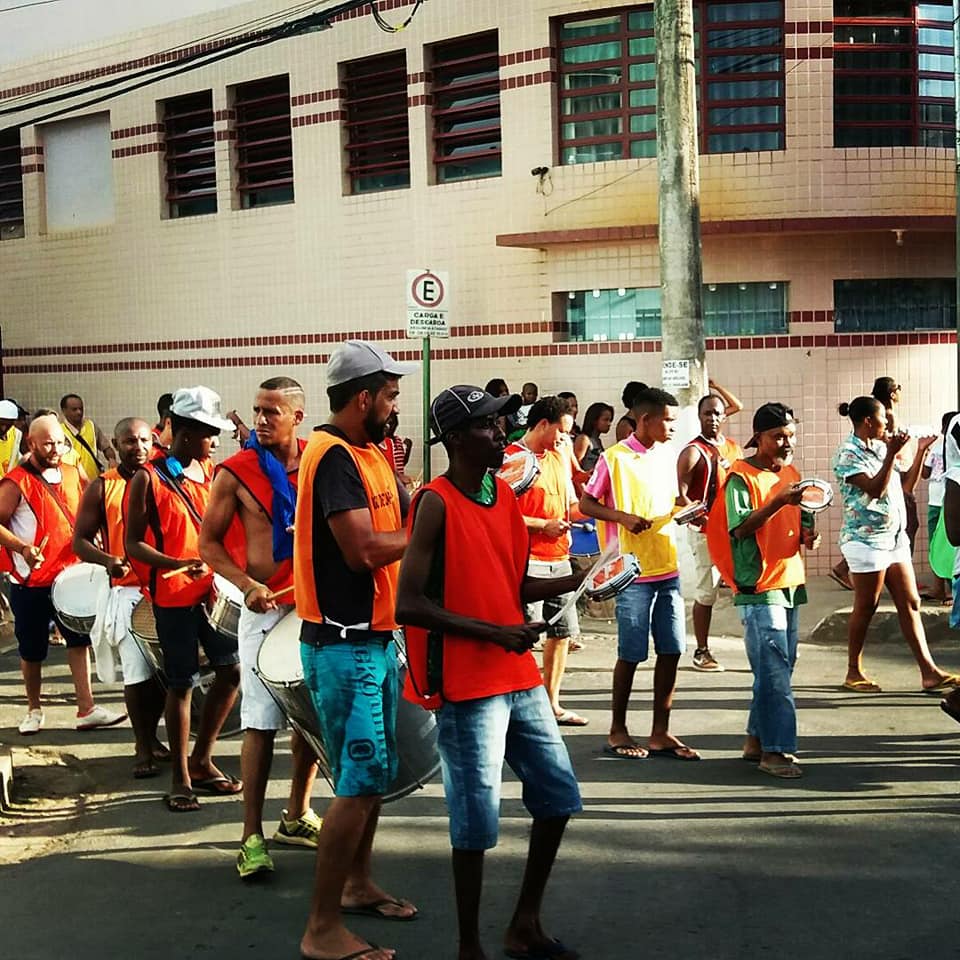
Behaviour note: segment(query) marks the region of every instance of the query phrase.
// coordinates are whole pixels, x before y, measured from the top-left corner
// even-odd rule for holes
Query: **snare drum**
[[[211,592],[204,606],[204,612],[211,627],[217,632],[235,641],[238,639],[239,620],[244,601],[242,592],[227,579],[218,574],[214,574]]]
[[[321,726],[310,693],[305,684],[300,653],[300,618],[293,611],[281,619],[265,638],[258,654],[256,672],[290,722],[301,734],[317,755],[320,770],[332,787],[331,768],[325,751]],[[434,715],[400,697],[406,673],[406,659],[402,645],[398,643],[397,648],[400,670],[396,727],[396,738],[398,754],[398,775],[382,801],[390,802],[404,797],[434,777],[440,769],[436,724]]]
[[[614,597],[625,590],[640,574],[641,570],[639,563],[633,554],[622,554],[603,566],[592,576],[588,578],[584,593],[591,599],[601,601]]]
[[[79,634],[89,634],[96,619],[96,613],[101,597],[110,588],[109,579],[106,569],[98,564],[78,563],[67,567],[59,573],[53,582],[51,590],[51,600],[59,618],[66,627]]]
[[[533,484],[540,472],[536,456],[530,450],[519,450],[506,458],[496,475],[506,482],[518,497]]]

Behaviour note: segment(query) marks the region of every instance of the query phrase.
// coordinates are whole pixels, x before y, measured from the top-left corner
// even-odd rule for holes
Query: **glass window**
[[[836,44],[906,44],[911,42],[913,26],[892,26],[880,24],[869,24],[865,25],[852,23],[834,26],[834,39]]]
[[[438,183],[499,176],[502,164],[500,85],[498,35],[494,32],[433,44],[429,53],[432,81],[431,85],[434,150],[434,166]]]
[[[921,97],[942,98],[953,98],[955,87],[953,80],[947,80],[920,78],[919,83],[919,93]]]
[[[570,40],[614,34],[619,32],[620,19],[617,15],[599,18],[591,18],[561,23],[560,36],[562,40]]]
[[[955,120],[955,106],[952,104],[930,103],[921,103],[921,122],[931,124],[944,124],[953,127]]]
[[[0,131],[0,240],[22,238],[24,234],[23,178],[21,160],[20,133],[18,129]]]
[[[709,123],[713,126],[732,126],[771,125],[781,123],[782,111],[779,106],[738,106],[710,109]]]
[[[859,123],[874,121],[903,120],[908,121],[912,119],[913,104],[906,102],[872,102],[854,103],[841,102],[835,105],[834,117],[835,121]]]
[[[834,142],[836,147],[858,147],[909,146],[913,144],[913,130],[909,127],[877,127],[865,126],[859,127],[835,125],[835,133]]]
[[[289,77],[285,75],[237,85],[233,90],[233,105],[236,115],[236,187],[243,209],[294,202],[294,178]]]
[[[945,54],[937,54],[922,52],[919,55],[919,70],[924,71],[947,73],[953,72],[953,56]]]
[[[214,115],[212,91],[168,99],[162,104],[166,198],[168,218],[177,218],[216,213],[218,208],[215,151]]]
[[[564,47],[563,54],[563,63],[574,64],[580,64],[617,59],[621,56],[621,45],[619,41]]]
[[[837,97],[888,97],[911,96],[913,88],[913,76],[891,75],[863,75],[857,76],[839,75],[834,78],[835,93]]]
[[[774,2],[712,3],[708,5],[707,18],[708,23],[718,23],[783,19],[783,3],[779,0]]]
[[[708,96],[711,101],[725,101],[759,99],[777,99],[782,97],[783,83],[779,80],[769,79],[734,82],[713,82],[708,85]]]
[[[863,0],[835,0],[834,7],[834,14],[836,18],[856,18],[861,17],[869,19],[877,18],[882,19],[896,18],[907,19],[913,19],[913,8],[914,0],[872,0],[868,3]]]
[[[951,30],[938,28],[925,27],[921,27],[918,32],[918,41],[921,46],[931,46],[949,48],[953,48],[953,38]]]
[[[952,6],[950,2],[941,2],[939,3],[919,3],[917,9],[917,15],[919,20],[924,21],[936,21],[950,23],[953,19]]]
[[[710,57],[708,72],[712,75],[734,73],[769,73],[780,72],[782,68],[782,61],[779,56],[764,54],[755,54],[751,55]]]
[[[783,150],[783,133],[778,131],[771,132],[753,132],[718,134],[710,134],[709,149],[711,153],[752,152],[768,150]]]
[[[836,280],[834,284],[834,309],[835,329],[839,332],[882,331],[905,331],[921,329],[953,329],[955,325],[956,297],[956,283],[954,278],[931,279],[892,279]]]
[[[779,28],[769,27],[762,28],[722,30],[712,30],[707,33],[707,45],[712,48],[746,48],[779,46],[782,41],[782,32]]]

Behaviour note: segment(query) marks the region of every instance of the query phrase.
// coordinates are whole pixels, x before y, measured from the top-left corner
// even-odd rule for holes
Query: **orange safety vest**
[[[158,472],[159,456],[144,466],[150,482],[150,493],[147,499],[148,522],[143,541],[170,557],[199,557],[199,524],[180,496]],[[131,559],[142,590],[156,604],[162,607],[188,607],[204,601],[210,591],[213,574],[210,570],[203,576],[195,579],[185,574],[178,574],[166,580],[162,575],[165,571]],[[209,500],[211,481],[207,477],[201,484],[184,477],[178,488],[186,494],[198,515],[202,518]]]
[[[104,545],[104,551],[113,556],[126,558],[124,541],[125,537],[124,514],[128,480],[120,474],[118,468],[112,468],[101,475],[101,514],[104,519],[104,526],[102,530],[102,541]],[[138,573],[131,567],[123,578],[110,580],[113,586],[139,586]]]
[[[253,498],[272,524],[273,519],[272,502],[273,490],[269,480],[261,469],[257,453],[251,449],[245,449],[232,456],[217,467],[217,471],[228,470]],[[241,568],[246,569],[246,536],[239,514],[235,514],[225,537],[224,546],[231,557]],[[280,561],[274,574],[265,585],[273,592],[285,589],[293,584],[293,559],[289,558]],[[298,487],[298,471],[286,474],[295,492]],[[306,446],[305,440],[298,440],[301,457]]]
[[[297,615],[303,620],[323,624],[324,616],[320,609],[315,578],[320,572],[314,568],[313,545],[314,522],[323,522],[323,517],[314,518],[312,489],[317,470],[325,455],[336,446],[344,447],[356,465],[366,493],[373,532],[395,532],[402,528],[396,476],[381,450],[373,443],[359,448],[325,430],[315,430],[301,456],[299,488],[303,495],[298,497],[295,527],[294,578]],[[396,596],[400,561],[372,570],[374,593],[369,630],[374,631],[390,631],[398,628],[395,619]]]
[[[719,492],[709,515],[707,530],[707,545],[712,560],[723,579],[735,593],[757,594],[773,590],[799,586],[805,582],[805,566],[800,550],[801,514],[799,506],[789,505],[782,507],[754,533],[762,563],[761,574],[756,585],[740,585],[735,582],[731,538],[734,534],[728,530],[728,519],[725,490],[726,482]],[[802,478],[793,466],[785,466],[778,472],[760,469],[741,459],[730,468],[727,479],[732,475],[740,476],[749,490],[752,510],[760,509],[785,486],[798,482]]]
[[[24,578],[17,572],[11,551],[5,549],[11,574],[19,583],[33,587],[49,586],[64,568],[79,561],[72,549],[73,532],[82,492],[79,470],[74,466],[60,463],[61,480],[60,484],[51,484],[49,490],[34,468],[21,464],[5,476],[2,482],[12,482],[19,488],[21,497],[31,509],[36,519],[36,531],[34,545],[38,545],[46,537],[47,541],[43,548],[44,562],[38,569],[32,571]]]

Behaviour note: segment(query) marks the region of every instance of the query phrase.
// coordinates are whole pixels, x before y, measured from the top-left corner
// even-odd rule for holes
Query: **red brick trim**
[[[163,130],[163,125],[159,123],[150,123],[131,127],[123,128],[111,131],[111,139],[116,140],[123,139],[150,134],[161,133]]]
[[[704,221],[701,226],[702,236],[815,233],[841,233],[896,230],[953,233],[955,225],[954,216],[873,216],[805,218],[779,218],[748,220]],[[657,224],[639,224],[635,225],[533,232],[497,235],[496,242],[499,247],[539,248],[563,244],[590,243],[607,243],[658,239]]]
[[[36,145],[34,146],[28,146],[22,147],[20,152],[21,158],[32,156],[43,156],[44,151],[42,145]]]
[[[545,71],[537,73],[514,77],[501,77],[500,82],[500,91],[520,88],[547,83],[557,83],[558,75],[556,71]]]
[[[216,111],[215,110],[214,118],[215,122],[221,122],[236,120],[236,111],[233,109],[221,109]]]
[[[293,127],[300,127],[345,119],[346,115],[345,111],[339,109],[320,113],[292,117],[291,122]]]
[[[369,15],[370,11],[368,3],[341,14],[331,19],[333,23],[356,19]],[[377,8],[380,14],[406,6],[412,6],[414,0],[378,0]]]
[[[433,105],[433,98],[432,94],[419,94],[408,97],[408,107],[415,107]]]
[[[312,352],[286,354],[239,356],[234,355],[161,359],[96,361],[68,361],[4,365],[4,373],[9,376],[63,373],[125,372],[154,370],[228,368],[289,365],[320,365],[327,362],[330,353]],[[956,331],[935,332],[800,335],[772,335],[748,337],[710,338],[706,343],[707,351],[780,350],[784,349],[827,348],[861,349],[867,347],[950,345],[956,343]],[[464,360],[648,353],[659,353],[663,346],[659,339],[625,341],[571,342],[469,347],[449,346],[433,347],[432,357],[437,360]],[[264,342],[242,344],[249,346],[271,345],[275,342],[303,341],[304,337],[325,338],[324,342],[338,342],[347,334],[315,334],[281,337],[235,338],[228,340],[194,341],[198,343],[228,346],[235,340]],[[70,353],[73,349],[20,348],[5,351],[5,358],[18,355],[47,355],[53,352]],[[361,336],[373,340],[397,340],[408,343],[400,331],[363,331]],[[395,349],[390,352],[400,360],[420,359],[420,349]],[[147,344],[115,345],[114,352],[129,352],[132,347],[151,347]],[[185,349],[187,342],[179,341],[174,349]]]
[[[832,35],[834,30],[834,25],[832,21],[814,21],[787,21],[784,26],[786,34],[808,34],[823,33]]]
[[[219,129],[215,131],[215,141],[225,141],[237,139],[237,131],[230,129]]]
[[[341,99],[345,92],[340,88],[330,88],[330,89],[292,96],[290,104],[294,107],[329,101],[330,100]]]
[[[21,168],[22,175],[27,175],[37,173],[44,173],[44,164],[40,163],[35,163],[37,164],[23,165]]]
[[[165,151],[165,145],[161,142],[150,142],[152,143],[140,144],[128,147],[118,148],[112,150],[112,157],[116,159],[160,152]]]
[[[541,47],[504,54],[499,57],[501,67],[544,59],[551,59],[554,55],[554,50],[550,47]]]
[[[798,47],[794,48],[788,47],[786,50],[786,60],[832,60],[833,56],[833,45],[818,45],[810,47]]]
[[[815,311],[793,311],[789,313],[788,317],[790,325],[804,323],[828,323],[832,324],[834,320],[834,311],[830,310],[817,310]]]
[[[428,72],[409,73],[407,78],[408,86],[420,83],[427,83],[432,81],[432,75]]]

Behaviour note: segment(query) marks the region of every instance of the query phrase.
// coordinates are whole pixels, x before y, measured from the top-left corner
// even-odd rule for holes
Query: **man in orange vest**
[[[199,531],[209,498],[211,479],[207,466],[212,440],[231,425],[220,413],[220,397],[207,387],[177,389],[171,405],[173,441],[167,454],[152,458],[129,482],[124,545],[144,590],[152,601],[167,688],[165,717],[172,757],[172,789],[164,799],[171,813],[199,811],[197,791],[216,796],[238,794],[242,789],[241,781],[218,770],[211,754],[224,721],[236,699],[239,677],[237,641],[211,628],[203,609],[211,588],[213,574],[199,557]],[[192,690],[199,680],[199,649],[201,644],[216,677],[207,695],[193,751],[188,755]]]
[[[37,551],[16,554],[6,549],[8,564],[12,567],[11,602],[29,711],[19,727],[21,734],[37,734],[45,721],[41,707],[41,670],[48,651],[50,621],[56,621],[64,639],[77,702],[77,730],[93,729],[118,724],[126,717],[94,704],[90,678],[89,635],[76,633],[60,621],[51,601],[51,587],[59,572],[78,561],[71,543],[82,491],[79,469],[61,462],[61,452],[65,447],[64,433],[54,414],[33,419],[28,432],[30,458],[0,480],[0,523]],[[43,562],[35,565],[40,554]]]
[[[262,815],[276,732],[286,726],[286,717],[254,670],[264,637],[293,610],[293,525],[300,460],[306,442],[298,439],[297,430],[303,419],[305,398],[302,386],[289,377],[275,377],[262,382],[253,403],[253,433],[246,448],[219,465],[200,533],[200,556],[221,576],[230,581],[245,598],[237,627],[241,674],[241,723],[244,733],[240,767],[244,786],[244,823],[236,869],[244,880],[275,869],[264,839]],[[290,737],[293,763],[288,804],[273,838],[277,843],[316,848],[321,821],[309,805],[316,769],[316,755],[295,729]]]
[[[344,926],[342,914],[359,914],[391,920],[410,920],[418,913],[412,904],[386,894],[372,879],[370,860],[381,800],[398,773],[395,724],[398,690],[395,602],[399,562],[407,543],[401,515],[406,492],[378,446],[390,417],[398,412],[399,379],[418,370],[419,364],[399,362],[370,342],[346,341],[333,352],[325,370],[332,417],[313,433],[301,458],[294,555],[296,611],[302,620],[301,651],[306,684],[318,715],[336,792],[326,813],[318,844],[315,890],[300,953],[307,958],[354,956],[368,960],[392,960],[395,951],[373,947]]]
[[[476,387],[456,386],[441,393],[431,404],[431,426],[451,457],[448,472],[425,487],[414,502],[410,544],[402,565],[397,616],[407,625],[409,664],[405,697],[438,711],[438,742],[444,765],[444,788],[449,812],[461,960],[481,960],[485,955],[480,941],[479,920],[484,854],[498,842],[502,766],[505,758],[523,782],[523,801],[533,818],[528,858],[517,906],[503,940],[506,956],[567,959],[580,956],[543,932],[539,913],[542,898],[569,816],[582,809],[579,787],[555,719],[555,712],[530,650],[544,624],[524,622],[523,602],[542,602],[578,588],[586,571],[547,579],[528,572],[528,525],[508,485],[488,472],[502,465],[506,439],[498,421],[516,410],[518,397],[495,397]]]
[[[753,693],[743,753],[744,759],[758,761],[760,771],[785,780],[800,777],[803,772],[796,760],[796,710],[791,683],[799,637],[799,605],[806,603],[805,568],[801,547],[814,550],[819,544],[812,515],[799,509],[803,489],[798,486],[800,475],[793,466],[796,427],[792,410],[781,403],[766,403],[753,414],[753,436],[746,446],[758,448],[755,455],[733,465],[710,514],[707,532],[709,552],[718,570],[735,594],[735,603],[744,626],[746,650],[754,676]]]
[[[141,598],[138,577],[125,556],[123,510],[128,482],[148,460],[151,452],[151,431],[146,421],[128,417],[115,426],[113,441],[119,456],[118,466],[106,471],[86,488],[82,497],[73,538],[73,549],[82,561],[103,566],[110,576],[111,596],[104,615],[94,625],[92,632],[100,679],[107,680],[105,672],[113,673],[113,639],[120,640],[116,646],[124,688],[124,698],[135,736],[134,779],[145,779],[160,775],[157,759],[169,759],[169,752],[158,740],[157,729],[164,702],[163,688],[129,629],[131,612]]]

